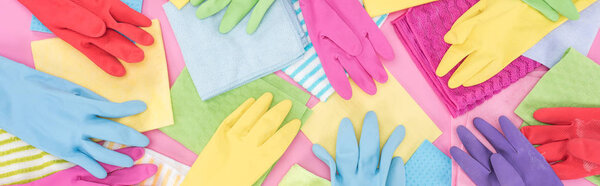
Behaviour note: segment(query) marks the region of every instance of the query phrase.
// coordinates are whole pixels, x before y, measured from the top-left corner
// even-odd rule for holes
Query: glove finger
[[[67,157],[60,157],[70,162],[78,165],[82,168],[84,169],[92,175],[97,178],[103,179],[107,176],[107,172],[105,170],[98,162],[82,152],[77,152]]]
[[[338,59],[350,78],[355,82],[357,86],[361,88],[364,92],[370,95],[376,94],[377,88],[375,83],[372,78],[360,64],[360,62],[354,56],[343,55]]]
[[[564,140],[566,141],[560,141],[543,144],[537,147],[536,148],[536,149],[539,153],[543,155],[547,162],[552,163],[554,162],[566,160],[567,156],[568,156],[567,151],[567,143],[568,141]]]
[[[395,164],[394,166],[394,161],[398,161],[402,162],[402,158],[400,157],[396,157],[392,159],[393,155],[397,148],[403,140],[405,136],[405,130],[404,126],[400,125],[398,125],[388,139],[383,147],[381,158],[381,161],[379,167],[379,171],[383,172],[384,174],[383,175],[387,174],[390,169],[390,160],[391,162],[391,171],[393,171]]]
[[[466,82],[473,77],[484,68],[489,64],[493,62],[493,61],[486,59],[488,57],[483,54],[476,52],[474,52],[467,56],[462,63],[453,74],[448,81],[448,85],[450,88],[454,88],[458,87]]]
[[[147,17],[131,8],[124,3],[120,1],[114,1],[114,2],[110,8],[110,13],[115,20],[121,23],[124,23],[132,26],[147,27],[151,26],[152,24],[151,20]],[[122,33],[121,30],[117,30]]]
[[[569,137],[569,133],[568,133],[570,126],[566,126],[554,125],[555,126],[547,125],[538,125],[534,126],[525,126],[521,128],[521,131],[525,137],[529,140],[531,144],[544,144],[563,140],[567,140]]]
[[[600,140],[583,138],[574,138],[576,139],[569,140],[567,147],[569,153],[580,159],[600,165],[600,149],[597,147],[600,147]]]
[[[511,186],[524,186],[527,184],[525,184],[523,179],[519,174],[515,168],[503,157],[499,154],[493,154],[490,159],[493,168],[497,178],[500,183],[500,185]]]
[[[258,0],[232,0],[225,13],[219,27],[219,32],[222,33],[226,33],[232,30],[249,12],[252,8],[256,4]]]
[[[250,34],[254,33],[257,29],[265,14],[272,4],[273,4],[274,0],[259,0],[251,14],[250,17],[246,30],[247,33]]]
[[[132,158],[124,154],[111,150],[107,149],[100,145],[94,142],[87,140],[83,142],[80,150],[94,159],[98,161],[106,164],[111,165],[122,167],[131,167],[134,163]]]
[[[532,149],[533,147],[532,145],[519,130],[507,117],[503,116],[499,117],[499,122],[504,135],[510,144],[517,149],[521,150]]]
[[[138,47],[130,41],[120,34],[112,30],[107,30],[105,35],[101,37],[97,38],[90,38],[90,42],[105,51],[118,58],[124,60],[122,61],[133,63],[142,61],[144,58],[144,52]]]
[[[484,167],[491,170],[491,166],[489,160],[489,158],[492,154],[492,152],[483,145],[467,128],[463,126],[458,126],[457,131],[459,138],[463,144],[463,145],[469,154]]]
[[[64,31],[62,32],[55,32],[56,35],[61,38],[75,48],[81,52],[86,56],[95,64],[101,69],[107,73],[114,76],[119,77],[124,76],[126,72],[125,68],[117,58],[112,54],[105,50],[101,47],[94,44],[94,40],[102,40],[98,38],[91,38],[91,43],[85,39],[71,39],[74,38],[81,38],[81,36],[74,32],[70,31]],[[106,42],[110,41],[106,37],[106,36],[102,36],[103,40]],[[106,33],[111,32],[110,30]],[[143,57],[143,50],[142,55]]]
[[[246,136],[248,132],[266,112],[271,104],[273,97],[272,93],[264,93],[259,99],[252,104],[240,118],[232,127],[230,132],[238,136]]]
[[[117,122],[111,120],[100,118],[94,119],[94,122],[85,126],[86,135],[90,136],[90,137],[103,140],[110,141],[129,146],[133,146],[144,147],[149,144],[149,139],[144,135],[134,129]]]
[[[373,50],[373,46],[369,43],[365,43],[362,53],[356,57],[366,72],[376,81],[381,83],[385,83],[386,82],[388,78],[387,73],[380,59],[375,53]]]
[[[122,102],[124,103],[119,103],[108,101],[95,101],[90,100],[89,103],[94,109],[93,112],[97,115],[101,117],[110,118],[119,118],[126,117],[138,114],[144,112],[147,108],[146,104],[142,101],[137,100]]]
[[[152,45],[154,41],[153,37],[149,33],[138,27],[128,24],[120,23],[116,23],[110,26],[110,27],[116,30],[130,39],[139,44],[147,46]]]
[[[468,87],[474,86],[484,82],[488,80],[493,77],[501,71],[507,66],[503,65],[496,60],[489,62],[482,70],[481,70],[473,75],[473,76],[463,83],[463,86]]]
[[[336,164],[333,158],[328,152],[328,151],[318,144],[314,144],[312,147],[313,154],[318,157],[321,161],[328,165],[330,169],[330,174],[331,182],[334,183],[336,178]]]
[[[394,54],[393,49],[391,45],[378,27],[373,23],[373,28],[369,30],[368,35],[364,36],[369,42],[369,43],[375,52],[380,55],[383,59],[388,60],[393,60],[395,55]],[[363,47],[363,51],[368,49]]]
[[[193,6],[197,6],[201,4],[201,3],[205,1],[203,0],[190,0],[190,2]]]
[[[138,184],[147,179],[151,177],[155,174],[157,170],[157,166],[153,164],[138,164],[140,165],[135,165],[129,168],[123,168],[110,173],[108,175],[105,179],[100,179],[89,177],[81,178],[84,180],[89,182],[98,183],[109,185],[134,185]]]
[[[281,125],[284,120],[289,112],[292,106],[292,102],[289,100],[284,100],[279,103],[267,111],[257,122],[247,135],[246,140],[249,140],[258,146],[263,144],[266,140],[274,134]]]
[[[483,19],[483,15],[481,15],[483,11],[486,6],[487,0],[482,0],[477,3],[469,9],[461,16],[457,20],[452,26],[450,30],[444,35],[444,41],[449,44],[461,44],[465,42],[467,38],[470,34],[474,27]]]
[[[335,156],[337,164],[337,169],[341,175],[353,175],[357,170],[359,155],[359,149],[358,144],[356,140],[357,139],[355,133],[354,128],[351,122],[348,118],[344,118],[341,122],[338,131],[336,143],[336,152]]]
[[[126,155],[130,157],[135,161],[139,159],[144,155],[145,151],[143,148],[139,147],[127,147],[123,148],[115,150],[115,151]],[[108,175],[106,179],[111,176],[111,172],[122,168],[122,167],[101,163],[99,164],[108,172]]]
[[[287,148],[291,143],[298,133],[300,129],[300,125],[301,123],[299,119],[294,119],[282,127],[270,138],[259,148],[264,149],[270,149],[268,150],[262,150],[265,152],[273,152],[270,154],[266,154],[266,157],[274,163],[276,161],[281,157]]]
[[[511,158],[510,155],[514,155],[516,152],[516,150],[499,131],[490,124],[484,120],[480,118],[475,118],[473,122],[478,131],[486,138],[488,142],[490,142],[497,152],[507,158]]]
[[[103,20],[97,16],[95,14],[71,1],[57,1],[48,0],[44,1],[30,0],[19,0],[19,2],[29,9],[42,23],[54,32],[59,32],[65,28],[77,33],[90,37],[98,37],[104,34],[106,30],[106,26]],[[46,11],[48,10],[69,10],[67,11]]]
[[[359,171],[371,173],[376,171],[379,163],[380,153],[379,128],[376,114],[372,111],[369,111],[365,116],[363,123],[359,145],[359,159],[358,163]]]
[[[389,174],[387,174],[387,177],[386,186],[404,186],[406,181],[405,169],[403,159],[400,157],[396,157],[391,160],[391,168],[390,166]]]
[[[250,107],[254,104],[256,100],[253,98],[249,98],[244,102],[229,115],[225,118],[219,128],[223,127],[225,129],[229,130]]]
[[[523,1],[527,4],[533,8],[537,10],[544,15],[544,16],[552,21],[557,21],[559,18],[559,14],[544,0],[521,0]]]
[[[551,165],[552,168],[561,180],[576,179],[600,174],[600,166],[596,164],[590,162],[586,162],[580,159],[571,156],[567,158],[567,160],[555,163]]]
[[[553,108],[543,108],[539,109],[534,112],[533,117],[537,120],[541,122],[550,124],[569,125],[576,119],[587,120],[598,120],[600,113],[600,108],[590,108],[568,107],[557,107]]]
[[[229,5],[232,0],[208,0],[199,6],[196,12],[196,16],[200,19],[204,19],[205,18],[213,15],[219,12]]]
[[[348,78],[345,71],[337,57],[333,56],[330,54],[324,53],[326,54],[319,54],[322,66],[327,78],[330,83],[332,87],[342,98],[347,100],[352,97],[352,89]]]
[[[305,20],[308,27],[309,24],[319,26],[319,30],[316,34],[316,38],[311,37],[311,40],[317,39],[322,40],[327,40],[332,42],[336,46],[337,46],[347,54],[355,56],[360,54],[363,49],[360,39],[350,27],[340,16],[329,4],[324,1],[315,1],[320,3],[300,3],[303,4],[307,4],[303,10],[303,14],[304,16],[304,11],[310,7],[310,10],[319,9],[322,16],[317,18],[311,19],[310,12],[305,16]],[[327,22],[317,22],[320,21],[324,21],[326,18]],[[320,6],[319,8],[309,6]],[[324,42],[322,43],[329,44],[328,42]],[[313,20],[316,23],[312,23]]]
[[[473,52],[473,49],[469,48],[468,48],[464,45],[452,45],[446,52],[436,70],[436,75],[440,77],[444,76],[451,70],[455,68],[455,66],[459,64],[465,57]]]
[[[557,12],[571,20],[578,20],[580,16],[578,11],[573,2],[573,1],[552,0],[546,0],[545,2]],[[555,21],[557,20],[552,20]]]
[[[452,157],[463,170],[475,184],[480,185],[487,185],[488,181],[488,177],[491,173],[490,169],[485,167],[476,160],[470,156],[465,152],[454,146],[450,148],[450,153]]]

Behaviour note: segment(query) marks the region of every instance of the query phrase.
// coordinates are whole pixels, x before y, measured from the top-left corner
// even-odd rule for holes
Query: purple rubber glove
[[[504,135],[484,120],[480,118],[475,118],[473,122],[478,131],[489,141],[495,149],[497,153],[493,153],[484,146],[468,129],[463,126],[457,127],[457,132],[459,137],[469,154],[454,146],[449,150],[454,159],[475,184],[482,186],[506,185],[515,186],[523,185],[532,186],[548,186],[563,185],[553,170],[543,157],[529,142],[507,117],[501,115],[499,122]]]
[[[300,5],[306,24],[309,35],[321,62],[325,73],[332,86],[341,97],[349,100],[352,96],[352,91],[346,72],[362,90],[371,95],[375,94],[377,89],[373,79],[381,83],[386,82],[388,77],[379,56],[386,60],[390,60],[394,58],[394,54],[390,44],[359,2],[355,0],[300,0]]]
[[[137,184],[154,175],[157,170],[157,166],[153,164],[141,164],[126,168],[100,163],[102,166],[108,173],[107,177],[103,179],[99,179],[90,174],[90,173],[81,167],[77,166],[61,171],[55,173],[51,175],[29,183],[20,185],[18,186],[34,186],[57,185],[66,185],[89,186],[99,186],[108,185],[112,186],[129,185]],[[116,151],[130,156],[134,161],[140,159],[144,154],[144,149],[139,147],[128,147],[126,148],[118,149]]]

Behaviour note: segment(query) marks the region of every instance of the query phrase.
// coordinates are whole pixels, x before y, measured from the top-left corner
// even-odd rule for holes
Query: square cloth
[[[172,27],[183,55],[184,60],[199,94],[202,100],[207,100],[215,96],[245,84],[283,68],[294,62],[303,54],[307,40],[295,16],[292,6],[289,1],[277,0],[267,11],[256,32],[250,35],[246,33],[246,27],[250,16],[246,16],[233,30],[225,34],[219,33],[218,28],[226,9],[214,15],[200,20],[195,16],[196,8],[189,3],[179,10],[170,2],[165,3],[163,7]]]
[[[87,88],[104,97],[113,102],[121,102],[133,100],[140,100],[145,102],[147,106],[147,110],[139,114],[123,118],[110,119],[142,132],[167,126],[174,124],[171,105],[167,67],[162,35],[160,28],[160,24],[158,20],[152,20],[152,26],[147,28],[142,28],[154,37],[154,43],[150,46],[137,45],[145,52],[145,57],[143,61],[136,63],[129,63],[121,61],[127,71],[126,75],[122,77],[115,77],[108,74],[98,67],[83,54],[59,38],[54,38],[31,42],[34,61],[36,69],[67,80]]]
[[[328,180],[315,175],[297,164],[294,164],[289,170],[285,176],[284,176],[279,184],[279,186],[330,186],[331,182]]]
[[[409,186],[437,185],[441,186],[446,185],[451,185],[452,173],[451,175],[452,166],[451,159],[443,153],[429,141],[425,140],[412,156],[406,163],[405,167],[406,177],[406,185]]]
[[[403,125],[407,131],[404,140],[395,151],[394,156],[399,156],[406,160],[413,154],[424,140],[435,141],[442,133],[437,126],[391,74],[388,72],[389,81],[383,84],[376,83],[378,93],[374,95],[369,95],[361,90],[352,80],[350,82],[353,93],[352,99],[348,100],[343,99],[337,94],[333,94],[327,102],[320,102],[313,108],[313,112],[301,129],[304,134],[315,144],[321,144],[335,159],[335,150],[337,133],[340,123],[343,118],[349,118],[352,122],[357,136],[360,136],[363,122],[364,116],[368,111],[373,111],[377,113],[377,118],[379,122],[380,142],[381,147],[385,143],[397,125]]]
[[[32,16],[32,20],[31,22],[30,29],[33,31],[43,32],[48,33],[52,33],[49,29],[42,24],[35,16]],[[141,13],[142,10],[143,0],[120,0],[124,3],[136,11]]]
[[[329,96],[334,93],[334,90],[326,77],[326,76],[316,52],[310,40],[307,41],[309,42],[304,48],[305,52],[303,56],[299,58],[296,62],[289,66],[282,69],[282,71],[291,77],[295,81],[316,97],[322,101],[326,101]],[[308,37],[308,33],[304,19],[299,4],[299,0],[291,0],[298,20],[299,20],[302,27],[304,36]],[[373,18],[373,21],[379,26],[381,26],[387,18],[387,14]]]
[[[470,87],[466,87],[462,86],[454,89],[448,88],[448,81],[451,75],[456,69],[456,67],[449,73],[445,76],[440,78],[435,73],[436,69],[445,53],[451,45],[446,43],[443,38],[445,34],[449,31],[455,21],[465,12],[479,0],[441,0],[435,2],[412,8],[404,15],[393,21],[394,26],[397,33],[411,55],[412,60],[416,65],[435,92],[447,107],[453,117],[456,117],[472,109],[527,74],[540,64],[532,60],[522,56],[518,58],[496,75],[488,80],[478,85]]]
[[[535,125],[546,125],[534,119],[533,114],[537,109],[553,107],[600,107],[600,71],[600,66],[574,49],[570,48],[559,62],[543,76],[532,90],[516,109],[515,113],[524,120],[522,126]],[[600,176],[593,176],[585,178],[596,184],[600,184]]]

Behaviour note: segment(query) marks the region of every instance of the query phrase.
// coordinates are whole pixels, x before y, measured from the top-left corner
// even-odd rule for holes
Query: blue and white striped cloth
[[[305,48],[305,54],[295,63],[281,70],[288,75],[311,93],[322,101],[326,101],[327,99],[334,91],[323,70],[312,43],[309,42]],[[295,12],[304,31],[308,38],[308,34],[305,22],[301,12],[298,0],[291,0],[294,7]],[[373,18],[374,22],[379,26],[381,26],[387,17],[387,14]]]

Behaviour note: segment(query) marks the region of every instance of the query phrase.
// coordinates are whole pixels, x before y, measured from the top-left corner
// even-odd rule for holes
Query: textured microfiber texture
[[[331,96],[327,102],[320,102],[313,108],[313,112],[301,129],[304,134],[315,144],[321,144],[335,159],[336,139],[338,129],[343,118],[347,118],[352,121],[357,136],[360,136],[364,117],[367,112],[372,111],[376,112],[379,123],[380,141],[381,148],[398,125],[403,125],[406,130],[406,135],[402,142],[394,152],[394,156],[400,156],[404,160],[408,160],[424,140],[435,141],[442,133],[431,119],[392,75],[388,73],[389,81],[383,84],[376,83],[378,92],[374,95],[370,95],[364,92],[352,81],[350,81],[353,94],[352,99],[348,100],[343,99],[336,93]]]
[[[598,30],[600,27],[600,2],[595,2],[587,8],[580,12],[580,19],[567,21],[547,35],[534,46],[523,54],[523,55],[540,63],[549,68],[555,65],[562,57],[565,51],[571,47],[585,55],[587,55],[596,37]]]
[[[524,120],[522,126],[535,125],[546,125],[538,121],[533,118],[533,114],[537,109],[553,107],[600,107],[600,71],[600,66],[585,56],[574,49],[570,48],[559,62],[543,76],[532,90],[516,109],[515,113]],[[585,178],[597,184],[600,183],[600,176],[593,176]]]
[[[108,99],[115,102],[121,102],[133,100],[140,100],[146,102],[147,108],[143,113],[123,118],[112,119],[142,132],[155,129],[173,124],[173,116],[171,106],[167,65],[160,24],[158,20],[152,20],[152,26],[143,29],[154,37],[154,43],[149,46],[137,45],[145,52],[145,57],[143,61],[136,63],[121,62],[127,70],[127,74],[122,77],[115,77],[107,74],[99,68],[83,54],[64,41],[58,38],[53,38],[31,42],[33,56],[35,63],[36,69],[47,73],[70,81],[87,88]]]
[[[445,34],[449,31],[453,24],[461,15],[479,0],[441,0],[409,9],[407,13],[393,21],[394,27],[401,40],[407,48],[412,59],[435,92],[444,103],[454,118],[472,109],[524,76],[541,64],[522,56],[518,58],[496,75],[483,83],[470,87],[459,87],[451,90],[448,86],[449,75],[440,78],[435,73],[436,69],[445,53],[451,45],[446,43],[443,38]],[[455,68],[448,74],[454,74]]]
[[[407,186],[433,185],[451,185],[452,167],[451,159],[443,153],[429,141],[425,140],[408,161],[405,166],[406,178],[407,182],[406,183]]]
[[[30,29],[33,31],[43,32],[48,33],[52,33],[49,29],[42,24],[35,16],[32,16],[32,20],[31,22]],[[136,11],[141,13],[142,10],[143,0],[120,0],[124,3]]]
[[[294,164],[289,170],[278,185],[281,186],[330,186],[331,182],[326,179],[320,177],[313,174],[297,164]]]
[[[304,54],[304,46],[308,41],[301,28],[289,1],[275,1],[266,13],[257,31],[252,34],[246,34],[246,27],[250,16],[246,16],[234,29],[226,34],[220,34],[218,27],[226,10],[201,20],[194,16],[197,8],[188,3],[180,11],[169,1],[162,6],[168,18],[182,52],[184,60],[199,94],[203,101],[281,69],[291,64]]]
[[[277,76],[273,74],[254,81],[206,101],[201,100],[197,93],[188,70],[184,68],[171,90],[175,125],[159,129],[172,138],[176,140],[195,153],[199,154],[209,141],[216,130],[224,119],[242,103],[247,99],[251,97],[258,98],[265,92],[269,92],[273,94],[272,106],[281,101],[287,99],[291,100],[293,104],[291,109],[283,123],[286,123],[294,119],[299,119],[304,122],[311,112],[305,105],[311,96]],[[255,185],[262,183],[269,171],[265,175],[258,180]]]

